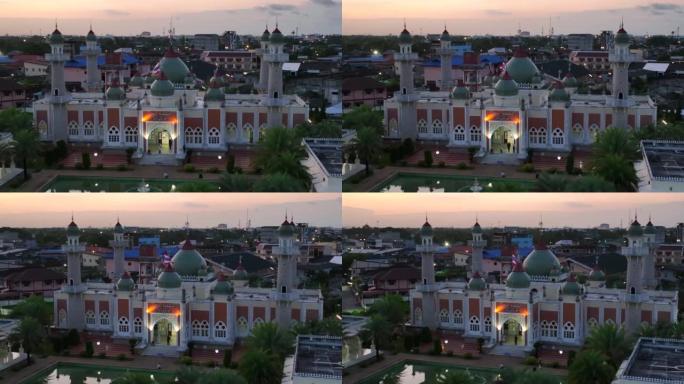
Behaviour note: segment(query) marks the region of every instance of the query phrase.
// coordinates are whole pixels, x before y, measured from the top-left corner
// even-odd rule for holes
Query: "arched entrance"
[[[177,341],[178,334],[173,325],[168,319],[162,319],[157,321],[153,327],[152,334],[153,332],[153,345],[165,345],[174,346],[178,344]]]
[[[500,126],[494,130],[491,137],[490,152],[495,154],[504,153],[514,153],[516,149],[515,146],[515,142],[514,129],[511,129],[511,127]]]
[[[172,139],[171,135],[169,131],[163,128],[159,127],[152,130],[148,137],[148,150],[150,154],[172,154]]]
[[[523,332],[522,327],[518,321],[512,319],[508,319],[502,326],[501,331],[501,340],[503,345],[520,346],[525,346],[525,338]]]

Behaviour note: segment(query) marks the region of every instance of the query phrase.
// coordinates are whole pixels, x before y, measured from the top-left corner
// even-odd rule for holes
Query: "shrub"
[[[75,346],[79,344],[80,342],[80,337],[79,332],[75,329],[71,329],[67,334],[64,339],[65,344],[68,346]]]
[[[566,157],[566,162],[565,167],[567,175],[568,174],[573,174],[575,169],[574,164],[574,156],[572,152]]]
[[[521,166],[520,166],[518,170],[522,172],[531,173],[535,172],[535,169],[533,164],[531,163],[526,163]]]
[[[232,361],[232,350],[228,349],[226,349],[225,351],[224,349],[223,360],[223,366],[226,368],[230,368]]]
[[[406,138],[402,143],[400,148],[401,148],[402,157],[412,155],[415,151],[414,143],[413,143],[412,139],[408,138]]]
[[[560,366],[559,362],[556,361],[552,362],[549,366],[552,368],[560,368]]]
[[[82,155],[82,160],[83,168],[87,170],[90,169],[91,165],[91,163],[90,154],[87,152],[83,152]]]
[[[119,353],[121,354],[117,355],[117,360],[122,361],[123,361],[127,360],[127,356],[123,353]]]
[[[219,169],[216,167],[212,167],[207,170],[208,173],[216,174],[219,173]]]
[[[461,170],[466,170],[471,168],[466,164],[467,163],[462,162],[461,162],[457,164],[456,169]]]
[[[439,339],[435,339],[434,341],[433,339],[433,345],[432,354],[435,355],[440,355],[442,351],[441,341]]]
[[[452,357],[454,354],[454,352],[450,350],[446,352],[446,354],[448,357]]]
[[[135,152],[135,148],[127,148],[126,151],[126,156],[127,162],[128,164],[132,164],[132,156]]]
[[[85,344],[85,350],[83,351],[84,357],[88,357],[89,358],[93,356],[94,352],[92,341],[87,341]]]
[[[138,341],[138,340],[134,338],[130,338],[132,339],[129,339],[129,349],[130,353],[132,356],[135,355],[135,346],[137,345]]]
[[[205,366],[211,368],[213,368],[217,366],[216,362],[212,361],[209,361],[205,363]]]
[[[463,356],[464,359],[468,360],[472,360],[474,357],[471,352],[466,352]]]
[[[119,165],[118,165],[116,169],[118,170],[116,171],[126,171],[128,169],[126,165],[122,164],[121,164]]]
[[[553,167],[549,169],[548,168],[547,173],[554,174],[558,173],[558,169],[555,167]]]
[[[469,161],[471,164],[474,162],[474,158],[475,154],[481,149],[478,147],[469,147],[468,149]]]
[[[187,163],[189,164],[185,164],[184,169],[185,172],[192,173],[196,170],[194,165]]]
[[[227,157],[226,167],[226,171],[230,173],[234,172],[235,164],[235,157],[233,154],[229,154]]]
[[[98,163],[96,166],[97,171],[98,170],[100,170],[104,169],[104,167],[102,163]]]
[[[83,164],[81,162],[77,162],[76,164],[75,162],[74,168],[78,170],[83,170],[84,168]]]
[[[438,164],[438,167],[443,168],[445,167],[445,163],[444,161],[440,161]]]
[[[192,365],[193,362],[191,357],[189,356],[181,356],[179,360],[179,363],[185,365]]]
[[[105,359],[106,357],[106,356],[105,352],[101,352],[96,356],[101,359]]]
[[[424,163],[426,167],[431,167],[433,163],[433,159],[432,152],[429,150],[425,150],[424,153]]]
[[[524,359],[523,364],[526,365],[531,366],[535,366],[539,364],[539,362],[537,358],[533,356],[529,356]]]
[[[420,340],[423,343],[428,343],[432,341],[432,333],[428,327],[423,327],[422,329],[421,327]]]

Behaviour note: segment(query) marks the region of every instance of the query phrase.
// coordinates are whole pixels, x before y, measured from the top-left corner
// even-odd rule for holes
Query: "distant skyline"
[[[402,29],[405,18],[409,32],[416,34],[441,33],[445,24],[452,35],[515,35],[519,27],[535,35],[541,34],[542,28],[547,35],[552,24],[555,34],[584,33],[598,34],[603,30],[617,31],[620,21],[624,17],[626,31],[633,34],[669,34],[684,26],[684,4],[681,0],[671,1],[615,0],[576,0],[561,3],[549,0],[491,0],[483,1],[461,0],[372,0],[343,0],[343,34],[397,35]]]
[[[191,228],[211,228],[223,223],[230,227],[245,226],[248,212],[252,227],[279,225],[283,220],[286,212],[294,217],[294,221],[307,223],[313,226],[341,227],[341,198],[339,194],[275,194],[241,193],[219,194],[212,193],[192,194],[163,194],[159,193],[145,194],[55,194],[25,193],[21,194],[3,194],[0,198],[0,227],[30,227],[34,228],[65,227],[69,224],[72,212],[77,224],[82,227],[113,227],[119,217],[122,225],[167,228],[180,228],[184,226],[187,217]]]
[[[508,226],[538,227],[541,219],[545,228],[556,227],[568,227],[587,228],[606,223],[612,227],[628,225],[634,217],[635,209],[641,223],[646,224],[650,214],[655,225],[673,226],[684,221],[684,194],[668,193],[621,194],[595,193],[580,194],[544,193],[537,194],[519,193],[458,194],[385,194],[369,193],[365,194],[345,194],[343,200],[343,227],[358,227],[367,224],[373,227],[403,227],[418,228],[424,223],[426,214],[433,227],[471,227],[477,217],[483,227]]]
[[[303,34],[341,34],[341,0],[224,0],[219,2],[212,0],[150,0],[141,2],[137,0],[59,0],[0,0],[0,35],[11,34],[47,34],[53,32],[56,20],[61,32],[68,35],[86,35],[92,22],[94,32],[99,35],[138,35],[146,30],[154,35],[166,35],[172,19],[177,34],[221,33],[227,30],[234,30],[241,34],[261,35],[267,24],[272,31],[277,21],[283,34],[290,34],[296,30]]]

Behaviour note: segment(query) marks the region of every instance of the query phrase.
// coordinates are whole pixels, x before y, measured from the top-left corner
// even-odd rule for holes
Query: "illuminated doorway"
[[[158,123],[150,127],[148,122],[148,128],[151,128],[147,141],[148,145],[148,153],[153,154],[169,154],[173,153],[172,148],[173,142],[170,131],[174,127],[170,124],[166,124],[162,125]]]
[[[523,332],[522,327],[518,321],[512,319],[508,319],[503,325],[501,331],[501,336],[503,345],[520,346],[525,346],[525,338]]]
[[[177,331],[174,330],[174,326],[169,320],[165,319],[161,319],[154,325],[153,330],[153,343],[156,345],[164,345],[173,346],[177,345]]]
[[[500,126],[493,131],[491,138],[491,153],[497,154],[501,153],[508,154],[515,152],[515,143],[514,130],[510,127]]]

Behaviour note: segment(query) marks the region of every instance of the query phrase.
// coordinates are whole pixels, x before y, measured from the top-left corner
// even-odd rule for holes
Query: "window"
[[[566,322],[564,326],[564,328],[563,337],[566,339],[574,339],[575,335],[574,329],[574,325],[572,323],[568,322]]]
[[[215,324],[215,336],[216,338],[220,338],[222,339],[227,337],[227,328],[225,324],[221,321],[220,321]]]
[[[454,140],[457,141],[465,141],[465,131],[463,127],[459,125],[455,127],[454,132]]]
[[[552,136],[552,143],[555,145],[563,145],[564,143],[564,134],[563,130],[559,128],[555,128],[553,131]]]
[[[203,337],[208,337],[209,335],[209,325],[208,321],[205,320],[200,323],[200,336]]]
[[[486,317],[484,320],[484,332],[486,332],[487,333],[492,331],[492,324],[491,319],[490,317]]]
[[[256,317],[253,321],[253,323],[254,327],[258,326],[264,323],[264,320],[260,317]]]
[[[529,129],[529,140],[530,144],[546,144],[547,140],[546,139],[546,130],[544,127],[538,128],[533,127]]]
[[[73,120],[69,122],[68,127],[68,131],[70,136],[76,136],[79,134],[78,123],[77,121],[73,121]]]
[[[236,126],[234,123],[230,123],[226,126],[228,138],[229,141],[234,141],[237,137],[237,131]]]
[[[558,327],[556,321],[553,321],[549,323],[549,336],[554,338],[558,337]]]
[[[470,141],[473,142],[480,142],[482,137],[480,127],[473,125],[470,129]]]
[[[239,317],[237,320],[237,329],[239,333],[243,334],[247,332],[248,324],[247,319],[244,317]]]
[[[459,309],[458,309],[454,311],[454,323],[458,325],[462,325],[463,323],[463,314],[461,310]]]
[[[66,326],[67,321],[66,316],[67,316],[66,311],[65,309],[60,309],[58,312],[58,323],[61,328],[67,327]]]
[[[86,121],[84,124],[84,135],[87,136],[94,136],[95,134],[94,125],[92,121]]]
[[[432,122],[433,134],[442,134],[443,132],[443,126],[441,121],[440,120],[436,120]]]
[[[583,130],[582,126],[578,123],[579,124],[575,124],[573,128],[573,138],[574,142],[582,142],[583,140]]]
[[[208,143],[211,144],[219,144],[220,142],[220,132],[218,128],[214,127],[213,127],[209,129],[208,136]]]
[[[479,318],[475,316],[472,316],[470,319],[470,331],[475,332],[479,332],[480,329]]]
[[[589,128],[589,134],[592,139],[592,141],[595,141],[599,131],[599,128],[597,124],[592,124]]]
[[[100,325],[103,326],[108,326],[109,324],[109,313],[106,311],[102,311],[100,314]]]
[[[423,119],[422,119],[418,121],[418,132],[421,133],[427,133],[427,122]]]
[[[142,334],[143,330],[143,322],[141,318],[137,317],[136,317],[134,321],[134,333],[137,334]]]
[[[109,128],[108,135],[108,141],[111,143],[117,143],[120,141],[119,132],[118,128],[113,126]]]
[[[549,327],[549,323],[545,320],[542,320],[541,323],[541,337],[548,337],[550,333]]]
[[[440,321],[443,323],[448,323],[449,321],[449,314],[447,309],[442,309],[440,312]]]
[[[415,322],[418,324],[422,324],[422,309],[420,308],[416,308],[414,312],[415,314]]]
[[[119,322],[119,333],[128,333],[129,331],[129,323],[127,318],[125,317],[120,317]]]
[[[132,128],[134,127],[127,126],[124,133],[125,135],[125,142],[128,143],[137,143],[138,141],[138,132],[137,128]]]
[[[41,120],[38,124],[38,129],[41,137],[46,137],[48,132],[47,133],[48,129],[47,124],[45,121]]]
[[[185,143],[188,144],[202,144],[202,129],[199,127],[186,127],[185,132]]]
[[[615,326],[615,321],[612,319],[608,319],[603,322],[607,325],[610,325]]]
[[[250,142],[254,141],[253,140],[253,127],[251,124],[247,123],[245,124],[243,124],[243,138],[249,139],[247,140]]]
[[[96,324],[95,313],[91,310],[90,310],[86,312],[86,324],[89,325],[94,325]]]
[[[196,320],[194,320],[191,325],[192,329],[192,336],[195,337],[199,337],[201,333],[200,322]]]

